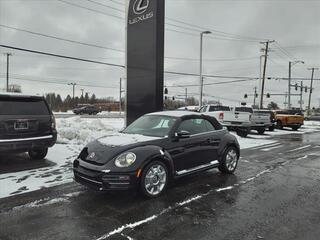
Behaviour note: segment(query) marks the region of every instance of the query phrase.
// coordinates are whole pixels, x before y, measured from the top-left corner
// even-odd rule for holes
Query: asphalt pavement
[[[65,239],[147,239],[270,239],[274,240],[291,239],[319,239],[320,207],[320,132],[310,134],[291,134],[274,137],[278,142],[270,145],[242,151],[239,167],[234,175],[222,175],[215,169],[210,171],[183,178],[171,184],[163,196],[153,200],[145,200],[134,192],[99,193],[91,191],[75,183],[71,183],[3,199],[0,200],[0,240],[15,239],[52,239],[56,240]]]

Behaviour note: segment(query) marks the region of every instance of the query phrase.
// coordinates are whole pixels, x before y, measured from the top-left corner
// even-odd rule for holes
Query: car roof
[[[204,114],[196,113],[198,112],[182,111],[178,111],[174,110],[176,111],[167,111],[157,112],[146,114],[149,115],[157,115],[162,116],[177,117],[179,118],[182,117],[196,115],[200,116]]]
[[[4,92],[0,92],[0,97],[5,97],[20,98],[34,98],[41,99],[39,98],[43,99],[43,96],[37,95],[30,95],[19,93]]]

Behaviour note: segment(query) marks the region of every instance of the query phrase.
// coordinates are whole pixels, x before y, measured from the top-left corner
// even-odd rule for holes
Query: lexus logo
[[[138,15],[142,14],[146,11],[149,6],[149,0],[135,0],[134,4],[133,5],[133,9],[134,13]]]

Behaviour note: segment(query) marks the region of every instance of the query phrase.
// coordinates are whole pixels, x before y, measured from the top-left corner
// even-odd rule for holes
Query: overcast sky
[[[267,76],[276,77],[288,77],[288,61],[303,60],[306,64],[296,64],[292,69],[292,77],[310,78],[311,74],[307,67],[320,67],[320,1],[304,0],[266,0],[166,0],[165,70],[192,73],[199,73],[199,33],[203,30],[209,29],[214,33],[204,38],[204,73],[214,75],[259,77],[259,72],[261,49],[260,39],[277,40],[272,45],[267,68]],[[124,0],[64,0],[97,11],[95,12],[56,0],[0,0],[0,33],[0,43],[30,49],[124,65],[124,51],[125,45]],[[90,94],[94,93],[99,97],[113,96],[118,99],[119,79],[124,76],[123,70],[118,68],[39,55],[0,48],[0,88],[5,87],[6,59],[4,53],[9,52],[13,54],[10,60],[11,83],[20,84],[24,93],[41,94],[52,92],[60,93],[64,97],[72,92],[72,88],[66,83],[77,82],[76,95],[80,96],[82,89]],[[255,86],[259,87],[259,81],[253,81],[205,86],[205,98],[219,100],[227,104],[238,105],[245,93],[252,94]],[[189,77],[165,74],[165,84],[169,86],[191,84],[198,84],[198,77]],[[27,30],[105,47],[101,48],[87,46],[34,35],[4,27],[6,26]],[[287,92],[287,81],[279,80],[267,80],[266,85],[266,92],[279,94]],[[315,81],[312,106],[320,106],[320,81]],[[177,96],[185,93],[185,87],[169,87],[169,94]],[[235,79],[206,78],[204,83],[212,83],[230,81]],[[275,101],[282,106],[285,96],[274,97],[266,101]],[[188,87],[188,92],[197,98],[198,87]],[[298,106],[298,97],[293,96],[293,105]],[[176,21],[181,21],[202,27],[198,28]],[[320,71],[316,71],[315,77],[320,79]],[[222,31],[233,35],[219,33],[213,31]],[[40,81],[61,83],[60,84],[37,82]],[[306,104],[308,95],[304,93],[304,99]],[[310,80],[303,83],[309,86]],[[111,7],[102,6],[96,3],[100,3]],[[249,104],[254,100],[249,97]],[[108,50],[104,48],[111,48],[115,50]]]

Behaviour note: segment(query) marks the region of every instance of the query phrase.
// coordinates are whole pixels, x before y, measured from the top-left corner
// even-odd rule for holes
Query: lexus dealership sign
[[[127,125],[136,119],[146,113],[163,110],[163,84],[164,50],[164,17],[165,5],[164,0],[128,0],[127,5],[127,96],[126,100],[127,112]]]

